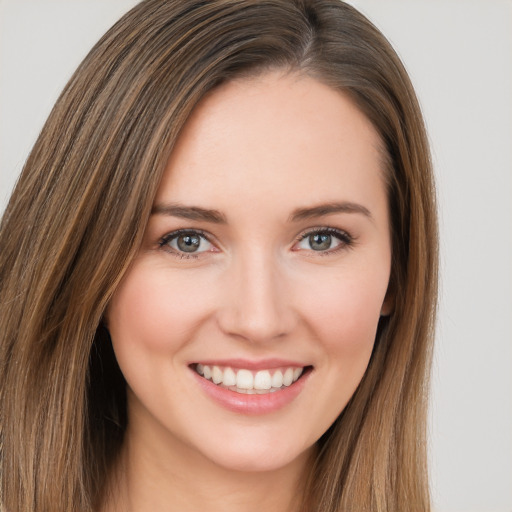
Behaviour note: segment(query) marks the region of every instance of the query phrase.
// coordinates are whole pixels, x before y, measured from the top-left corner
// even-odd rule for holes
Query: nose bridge
[[[270,251],[261,248],[250,250],[245,250],[235,258],[229,272],[229,281],[226,298],[221,310],[221,326],[225,332],[242,337],[253,342],[259,342],[270,341],[286,334],[292,327],[293,317],[287,292],[286,279],[278,260]]]

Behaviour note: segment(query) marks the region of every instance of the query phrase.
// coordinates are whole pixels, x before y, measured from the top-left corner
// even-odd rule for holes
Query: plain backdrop
[[[442,279],[430,425],[432,490],[436,512],[512,512],[512,0],[352,0],[387,36],[407,65],[420,99],[430,134],[438,184],[442,253]],[[135,4],[137,0],[0,0],[0,213],[4,208],[13,185],[50,109],[68,78],[92,45],[117,18]]]

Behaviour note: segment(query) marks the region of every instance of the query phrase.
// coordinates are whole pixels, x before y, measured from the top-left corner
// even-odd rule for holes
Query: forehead
[[[253,206],[261,201],[261,196],[274,197],[284,206],[292,200],[299,203],[342,199],[364,201],[371,188],[382,189],[384,185],[384,170],[380,139],[374,127],[347,96],[308,76],[272,72],[256,77],[228,82],[212,92],[198,105],[185,125],[170,159],[157,196],[157,201],[184,201],[192,194],[207,203],[205,207],[216,207],[222,199],[240,200]]]

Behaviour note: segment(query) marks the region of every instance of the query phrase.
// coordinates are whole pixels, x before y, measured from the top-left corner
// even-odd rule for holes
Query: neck
[[[157,510],[164,512],[170,511],[193,512],[204,510],[211,512],[261,512],[297,512],[301,510],[302,494],[307,468],[311,466],[312,449],[304,453],[284,467],[267,471],[241,471],[219,466],[191,448],[180,443],[161,444],[157,437],[141,439],[128,429],[124,447],[115,470],[109,492],[109,502],[102,507],[101,512],[146,512]]]

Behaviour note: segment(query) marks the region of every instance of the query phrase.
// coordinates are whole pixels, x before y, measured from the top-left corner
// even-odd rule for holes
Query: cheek
[[[373,350],[378,323],[387,285],[386,273],[382,271],[382,276],[375,279],[364,272],[359,273],[352,267],[351,272],[341,273],[338,279],[322,280],[326,284],[318,289],[311,300],[303,299],[301,305],[311,338],[315,339],[318,348],[317,371],[318,378],[315,393],[314,417],[318,419],[318,430],[314,431],[319,436],[324,433],[344,409],[356,390],[365,373]]]
[[[340,280],[333,279],[315,295],[314,299],[303,306],[303,311],[308,311],[307,316],[308,322],[325,349],[325,353],[332,359],[332,363],[342,365],[344,369],[351,372],[353,368],[366,364],[371,354],[387,286],[387,276],[372,276],[367,274],[354,272]]]
[[[108,309],[108,326],[117,351],[125,347],[137,351],[148,350],[156,352],[163,352],[179,349],[187,336],[201,320],[205,313],[205,307],[200,306],[205,299],[200,286],[185,277],[180,278],[164,271],[156,272],[154,270],[134,267],[117,290]]]

